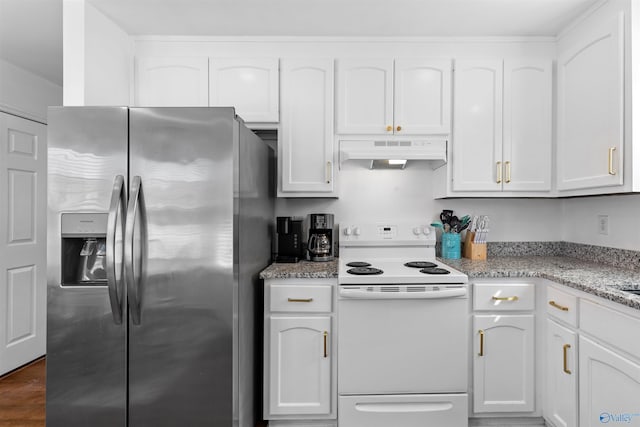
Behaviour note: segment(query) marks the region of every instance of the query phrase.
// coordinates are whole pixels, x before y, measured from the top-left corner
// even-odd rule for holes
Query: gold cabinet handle
[[[569,347],[570,348],[571,348],[570,344],[565,344],[563,347],[563,369],[564,373],[571,375],[572,371],[567,368],[568,359],[568,355],[567,355]]]
[[[323,332],[324,348],[324,358],[326,358],[328,357],[327,348],[327,344],[328,332],[326,331]]]
[[[517,296],[503,297],[492,296],[492,300],[497,301],[518,301],[519,299],[519,297]]]
[[[608,150],[608,173],[611,175],[616,175],[616,171],[613,168],[613,158],[614,152],[616,149],[616,147],[610,147]]]
[[[569,308],[565,306],[562,306],[556,303],[555,301],[551,300],[550,302],[549,300],[549,305],[550,305],[562,311],[566,311],[565,312],[569,311]]]
[[[393,130],[393,127],[390,125],[389,125],[386,127],[386,131],[389,132]]]
[[[497,162],[496,163],[496,174],[497,180],[496,178],[496,183],[500,184],[502,181],[502,169],[501,164],[503,163],[499,161]]]
[[[331,183],[331,161],[328,161],[326,167],[326,183],[329,184]]]
[[[479,356],[484,356],[484,332],[483,330],[479,330],[478,332],[480,337],[480,349],[478,355]]]
[[[301,302],[308,303],[313,301],[313,298],[288,298],[288,302]]]
[[[396,129],[396,131],[401,131],[402,129],[402,127],[401,126],[397,126]]]
[[[506,161],[505,164],[505,170],[506,176],[505,183],[510,183],[511,181],[511,163],[510,161]]]

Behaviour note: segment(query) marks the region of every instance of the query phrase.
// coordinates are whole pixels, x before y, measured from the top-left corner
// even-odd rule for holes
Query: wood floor
[[[43,427],[45,423],[45,397],[46,363],[44,357],[5,376],[0,379],[0,427]]]

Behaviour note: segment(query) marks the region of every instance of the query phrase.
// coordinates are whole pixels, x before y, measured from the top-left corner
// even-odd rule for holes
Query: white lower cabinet
[[[335,419],[337,406],[335,332],[334,328],[335,284],[331,280],[311,279],[266,280],[264,308],[264,405],[264,420],[281,420],[285,422]]]
[[[272,316],[270,320],[270,384],[269,391],[270,399],[269,410],[270,414],[326,414],[330,413],[331,389],[331,360],[329,356],[329,336],[333,335],[331,331],[331,318],[327,316],[319,317],[298,316],[294,317]]]
[[[474,315],[473,322],[475,335],[473,349],[473,382],[474,400],[473,409],[474,413],[497,412],[530,412],[534,410],[534,315]]]
[[[577,333],[548,318],[547,320],[546,342],[547,346],[546,365],[546,382],[545,399],[546,405],[545,418],[556,427],[577,427],[577,384],[578,380],[577,351]]]
[[[612,350],[589,339],[581,336],[579,357],[580,363],[580,427],[587,427],[601,426],[605,424],[614,425],[626,425],[635,426],[640,425],[640,364],[625,357]]]

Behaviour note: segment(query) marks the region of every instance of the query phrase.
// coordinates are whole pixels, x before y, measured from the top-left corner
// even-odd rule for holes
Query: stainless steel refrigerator
[[[272,150],[237,118],[232,108],[51,107],[48,116],[48,239],[47,426],[255,426],[256,378],[256,331],[259,291],[258,272],[270,262],[270,226],[274,213],[270,168],[273,163]]]

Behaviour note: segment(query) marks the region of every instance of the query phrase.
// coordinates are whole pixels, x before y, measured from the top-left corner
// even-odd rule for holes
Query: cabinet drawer
[[[332,285],[271,285],[270,307],[270,311],[275,312],[332,312]]]
[[[640,359],[640,318],[632,317],[628,315],[608,308],[593,302],[581,299],[580,304],[580,318],[581,330],[590,334],[599,339],[633,355]]]
[[[499,284],[485,283],[474,284],[474,310],[506,311],[523,310],[533,310],[535,305],[535,289],[533,284],[527,283]]]
[[[574,296],[559,290],[553,287],[547,287],[547,291],[546,306],[547,314],[560,320],[572,326],[577,327],[577,297]]]

